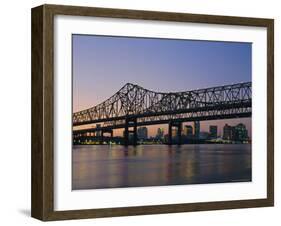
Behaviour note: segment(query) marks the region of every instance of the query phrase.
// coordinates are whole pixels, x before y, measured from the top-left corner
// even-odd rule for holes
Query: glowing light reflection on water
[[[152,186],[170,185],[208,183],[215,183],[245,181],[251,181],[251,144],[202,144],[174,146],[165,145],[143,145],[126,147],[119,145],[77,145],[73,147],[72,189],[89,189],[104,188],[127,187]]]

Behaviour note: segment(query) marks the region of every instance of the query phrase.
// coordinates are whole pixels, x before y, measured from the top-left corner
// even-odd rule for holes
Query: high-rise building
[[[231,126],[227,124],[225,124],[225,126],[223,128],[223,139],[226,140],[233,140],[234,136],[234,127]]]
[[[189,137],[193,135],[193,127],[190,125],[185,125],[184,130],[184,134],[185,136],[189,136]]]
[[[199,138],[202,140],[207,140],[210,134],[207,132],[200,132]]]
[[[240,141],[247,141],[249,139],[248,134],[248,130],[247,130],[245,125],[241,123],[240,123],[235,126],[230,126],[227,124],[226,123],[223,129],[223,139],[227,140]]]
[[[139,127],[137,130],[138,139],[143,140],[147,139],[148,137],[148,131],[147,127]]]
[[[210,125],[209,128],[209,132],[211,140],[212,139],[216,139],[217,137],[217,129],[218,127],[214,125]]]
[[[194,121],[194,134],[195,138],[199,139],[200,135],[200,121]]]
[[[161,140],[162,138],[163,140],[164,134],[164,129],[162,128],[158,128],[157,131],[156,138]]]
[[[248,138],[248,132],[245,125],[241,123],[240,123],[234,127],[234,140],[237,141],[244,141],[248,140],[249,136]]]

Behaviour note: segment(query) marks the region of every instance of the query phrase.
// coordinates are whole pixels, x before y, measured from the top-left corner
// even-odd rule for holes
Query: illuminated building
[[[184,128],[184,134],[185,136],[189,136],[189,137],[193,135],[193,129],[191,125],[186,125]]]
[[[209,128],[209,130],[210,138],[215,139],[217,138],[217,133],[218,127],[214,125],[210,125]]]
[[[156,138],[161,140],[162,138],[163,140],[164,134],[164,129],[162,128],[158,128],[157,131]]]
[[[148,137],[148,131],[147,127],[139,127],[137,130],[138,139],[143,140],[147,139]]]

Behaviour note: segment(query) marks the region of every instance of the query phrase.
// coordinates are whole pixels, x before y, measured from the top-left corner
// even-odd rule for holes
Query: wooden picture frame
[[[273,19],[250,18],[240,17],[220,16],[178,13],[143,11],[119,9],[99,8],[53,5],[43,5],[32,9],[32,123],[32,194],[31,211],[32,217],[45,221],[56,220],[91,218],[135,215],[183,212],[242,208],[274,206],[274,23]],[[54,211],[54,154],[53,149],[54,109],[54,15],[63,15],[135,19],[146,20],[183,22],[212,24],[225,25],[233,25],[263,27],[267,28],[267,198],[243,200],[194,203],[183,203],[164,205],[143,206],[115,208],[85,209],[81,209],[65,211]]]

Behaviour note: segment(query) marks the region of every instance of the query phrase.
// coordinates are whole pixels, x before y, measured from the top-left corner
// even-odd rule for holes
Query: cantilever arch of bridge
[[[182,123],[189,121],[198,121],[250,117],[252,112],[252,86],[251,82],[233,84],[181,92],[171,92],[167,93],[161,92],[155,92],[130,83],[125,84],[120,90],[108,99],[101,103],[91,108],[73,113],[73,133],[74,137],[82,137],[88,133],[94,133],[100,131],[102,138],[104,133],[111,133],[115,129],[124,128],[124,144],[128,146],[129,133],[133,133],[133,144],[137,144],[137,126],[143,126],[161,124],[169,124],[169,143],[171,143],[171,133],[172,127],[176,127],[178,132],[177,134],[180,142]],[[78,128],[82,125],[88,125],[102,123],[102,126],[93,128]]]

